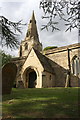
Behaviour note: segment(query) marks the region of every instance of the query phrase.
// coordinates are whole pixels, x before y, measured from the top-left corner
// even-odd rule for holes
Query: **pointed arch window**
[[[80,76],[80,57],[76,56],[74,56],[72,60],[72,73],[77,76]]]

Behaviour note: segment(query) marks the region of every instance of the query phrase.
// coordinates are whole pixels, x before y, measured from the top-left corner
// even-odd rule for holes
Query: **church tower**
[[[19,57],[26,56],[27,56],[29,52],[31,49],[32,48],[34,48],[39,51],[42,51],[42,45],[39,41],[39,38],[37,29],[35,17],[34,12],[33,10],[32,16],[29,23],[28,28],[25,39],[21,42],[19,53]]]

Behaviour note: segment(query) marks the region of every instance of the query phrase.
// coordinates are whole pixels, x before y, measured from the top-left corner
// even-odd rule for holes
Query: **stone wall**
[[[41,88],[42,86],[42,73],[44,69],[41,64],[39,60],[34,51],[35,50],[32,50],[29,55],[27,59],[22,67],[22,71],[21,72],[24,83],[25,85],[26,73],[28,69],[29,68],[34,69],[36,71],[37,75],[37,83],[36,88]]]
[[[50,87],[65,87],[67,77],[67,73],[69,69],[68,62],[68,50],[69,48],[70,62],[72,66],[72,60],[75,55],[78,56],[80,55],[80,45],[76,44],[74,45],[72,45],[65,47],[58,48],[51,50],[45,52],[45,56],[49,58],[48,60],[51,65],[51,66],[53,69],[53,73],[48,72],[44,70],[44,68],[40,62],[40,61],[34,51],[34,49],[32,49],[32,50],[28,56],[28,57],[23,58],[21,57],[17,59],[14,59],[13,62],[16,63],[18,70],[16,79],[17,83],[18,81],[22,81],[24,83],[24,87],[25,87],[26,73],[28,69],[28,68],[33,69],[34,69],[34,70],[37,74],[37,83],[36,88],[40,88],[45,87],[45,88]],[[72,74],[71,75],[71,86],[76,87],[80,85],[80,79]]]
[[[26,57],[17,57],[12,59],[12,63],[15,63],[17,67],[17,73],[15,81],[16,85],[16,87],[22,86],[20,85],[22,81],[21,74],[22,67],[26,59]],[[19,85],[19,83],[20,83],[20,84]]]
[[[54,87],[55,85],[55,76],[53,74],[46,71],[44,73],[43,71],[42,78],[42,87],[45,88],[50,87]]]
[[[71,86],[74,87],[80,87],[80,78],[76,77],[78,76],[71,75]]]
[[[53,60],[49,60],[50,63],[53,68],[54,72],[54,74],[55,78],[54,76],[55,82],[55,86],[58,87],[64,87],[65,86],[65,82],[67,73],[67,70],[66,69],[62,67],[58,64],[57,63],[52,61]]]
[[[58,86],[63,87],[64,87],[66,82],[67,74],[67,69],[69,69],[68,62],[68,50],[66,49],[69,49],[70,60],[70,64],[72,68],[72,60],[75,55],[78,56],[80,55],[80,46],[76,45],[77,46],[73,45],[73,47],[71,46],[66,47],[68,48],[64,47],[58,48],[48,51],[47,50],[45,54],[50,60],[49,61],[54,70],[55,74],[55,86],[60,87]],[[80,82],[79,84],[80,79],[76,76],[75,77],[72,73],[71,78],[71,86],[75,87],[79,86]]]
[[[66,49],[62,50],[64,49],[59,50],[58,51],[56,47],[55,51],[53,48],[53,51],[51,53],[47,53],[47,51],[45,55],[50,59],[58,64],[62,67],[66,69],[68,69],[68,50]],[[76,47],[77,48],[73,49],[74,48],[70,49],[70,53],[69,51],[70,55],[70,61],[71,63],[72,59],[75,55],[79,56],[80,52],[80,49]]]

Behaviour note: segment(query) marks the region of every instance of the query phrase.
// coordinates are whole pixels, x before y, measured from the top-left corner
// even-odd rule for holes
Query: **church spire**
[[[27,32],[26,37],[31,37],[29,38],[33,37],[35,37],[33,38],[38,40],[38,33],[36,23],[34,12],[33,10],[32,16],[29,23]]]
[[[25,40],[21,42],[20,50],[19,55],[20,56],[27,56],[29,52],[32,48],[34,48],[39,51],[42,51],[42,45],[39,41],[39,38],[37,29],[36,22],[35,18],[34,11],[33,12],[29,23],[28,28],[25,39],[23,39]]]
[[[31,20],[35,21],[35,20],[34,9],[32,15]]]

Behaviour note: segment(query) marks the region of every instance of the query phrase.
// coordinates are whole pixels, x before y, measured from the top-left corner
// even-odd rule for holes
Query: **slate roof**
[[[45,56],[39,52],[39,51],[34,49],[35,52],[43,67],[45,71],[52,73],[54,73],[54,71],[50,63],[49,64],[49,59]]]

